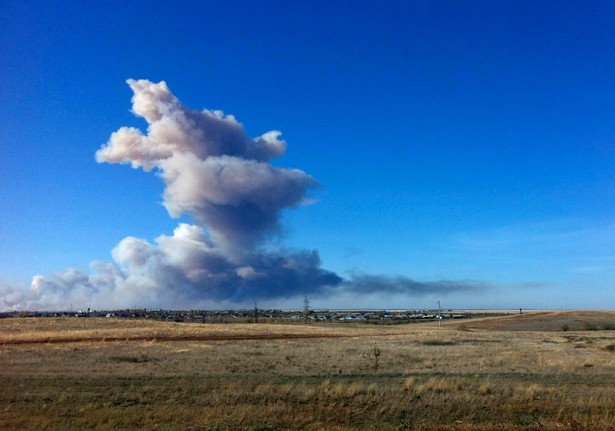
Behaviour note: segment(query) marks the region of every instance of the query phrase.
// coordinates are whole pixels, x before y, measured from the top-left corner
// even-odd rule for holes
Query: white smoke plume
[[[98,163],[130,164],[133,168],[156,173],[164,182],[163,203],[171,217],[179,217],[187,213],[198,225],[179,224],[172,236],[160,235],[153,243],[134,237],[124,238],[112,251],[113,262],[93,262],[89,274],[73,268],[47,276],[35,276],[28,290],[0,283],[0,309],[66,309],[72,304],[97,308],[122,308],[135,305],[152,308],[194,308],[246,303],[253,300],[289,298],[306,295],[328,295],[342,289],[362,294],[375,292],[427,294],[433,290],[457,291],[474,289],[471,284],[440,283],[420,283],[404,278],[353,275],[349,281],[323,268],[316,250],[287,251],[265,251],[266,241],[279,230],[280,213],[285,209],[298,207],[306,201],[308,191],[318,186],[316,180],[301,170],[274,167],[268,161],[285,153],[286,143],[280,139],[280,131],[270,131],[252,140],[234,117],[218,111],[198,111],[186,107],[171,93],[165,82],[155,83],[145,80],[127,80],[133,92],[132,111],[148,123],[146,134],[136,128],[122,127],[95,153]]]
[[[340,284],[342,279],[334,273],[321,268],[317,251],[262,251],[265,240],[278,231],[281,210],[298,207],[306,201],[308,190],[319,186],[313,178],[301,170],[274,167],[268,161],[285,153],[286,147],[279,131],[270,131],[254,139],[248,137],[242,125],[231,116],[218,111],[197,111],[184,106],[170,91],[165,82],[155,83],[145,80],[127,80],[133,92],[132,111],[148,123],[146,134],[135,128],[122,127],[95,153],[98,163],[120,163],[156,173],[164,182],[163,203],[172,218],[189,214],[199,225],[180,224],[171,236],[161,235],[153,243],[133,237],[124,238],[112,251],[113,263],[94,262],[90,274],[74,269],[44,277],[35,275],[29,289],[20,291],[9,286],[0,286],[2,297],[0,308],[65,308],[70,303],[94,304],[98,307],[124,307],[134,304],[150,307],[192,307],[196,304],[239,303],[246,300],[289,297],[311,293]]]
[[[165,184],[164,204],[171,216],[178,217],[186,213],[206,227],[217,243],[236,248],[264,240],[267,234],[277,229],[280,211],[285,208],[298,207],[304,200],[308,189],[318,186],[314,179],[301,170],[274,168],[268,161],[283,154],[287,144],[280,139],[280,131],[270,131],[255,139],[249,138],[242,126],[233,116],[226,116],[220,111],[196,111],[183,106],[163,81],[157,84],[144,80],[128,80],[133,93],[133,112],[148,121],[147,135],[135,128],[120,128],[96,154],[97,162],[128,163],[134,168],[142,168],[147,171],[156,168]]]

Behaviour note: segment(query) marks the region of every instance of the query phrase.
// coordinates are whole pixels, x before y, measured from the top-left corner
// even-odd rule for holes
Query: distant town
[[[43,318],[58,317],[95,318],[146,319],[191,323],[269,323],[284,322],[288,323],[297,322],[334,322],[341,323],[356,322],[370,324],[397,324],[427,322],[449,319],[463,319],[510,314],[510,312],[498,312],[477,310],[473,311],[435,310],[321,310],[311,309],[295,310],[255,309],[227,310],[182,310],[144,309],[102,310],[56,311],[13,311],[0,313],[0,318],[13,318],[38,317]]]

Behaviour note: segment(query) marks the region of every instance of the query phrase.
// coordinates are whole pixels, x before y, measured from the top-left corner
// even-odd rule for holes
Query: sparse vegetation
[[[383,326],[361,325],[233,325],[189,324],[73,318],[69,319],[0,319],[0,412],[0,430],[66,429],[195,430],[456,430],[463,431],[496,430],[615,430],[615,390],[611,381],[615,371],[615,333],[608,331],[574,332],[506,332],[484,328],[460,332],[453,321],[438,328],[435,324]]]
[[[615,330],[615,323],[611,322],[608,322],[603,325],[602,329],[607,330]]]
[[[430,339],[428,340],[421,341],[423,345],[432,346],[451,346],[456,344],[456,342],[449,340]]]
[[[110,357],[110,360],[120,362],[144,363],[151,361],[151,359],[146,355],[142,354],[140,355],[130,355],[114,356]]]

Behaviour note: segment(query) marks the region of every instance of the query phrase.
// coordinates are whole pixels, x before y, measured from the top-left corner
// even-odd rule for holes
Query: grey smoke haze
[[[279,230],[280,214],[285,209],[298,207],[306,202],[309,190],[319,186],[317,181],[301,170],[275,167],[268,161],[285,153],[286,147],[279,131],[269,131],[254,139],[248,137],[242,125],[231,116],[218,111],[197,111],[186,107],[172,94],[165,82],[155,83],[145,80],[127,80],[133,92],[132,111],[148,123],[146,134],[135,128],[123,127],[112,134],[108,142],[95,153],[98,163],[129,164],[133,168],[155,173],[164,181],[163,204],[172,218],[189,214],[198,225],[180,223],[171,236],[161,234],[154,242],[132,237],[124,238],[112,251],[113,262],[93,262],[89,274],[73,268],[47,276],[35,276],[28,290],[0,283],[1,307],[5,309],[65,309],[70,304],[96,304],[97,308],[120,308],[130,306],[193,308],[223,304],[239,304],[258,299],[279,299],[307,295],[331,295],[339,292],[425,295],[437,292],[445,293],[476,290],[485,287],[479,284],[447,282],[418,282],[407,278],[354,274],[347,280],[321,267],[321,261],[317,250],[269,250],[267,240]]]
[[[419,296],[424,295],[431,294],[435,292],[442,295],[450,294],[460,292],[466,292],[470,293],[485,289],[490,286],[486,283],[471,281],[454,281],[448,280],[430,281],[424,282],[415,280],[402,276],[394,276],[353,273],[349,280],[344,282],[344,285],[350,288],[354,292],[358,294],[369,294],[378,292],[384,294],[406,294]]]

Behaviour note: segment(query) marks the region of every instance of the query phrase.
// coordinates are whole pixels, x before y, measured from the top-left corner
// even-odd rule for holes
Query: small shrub
[[[605,349],[608,351],[615,351],[615,344],[612,344],[605,346]]]
[[[489,382],[485,382],[481,384],[479,388],[479,393],[482,395],[489,395],[493,393],[493,385]]]
[[[372,368],[376,371],[377,371],[379,367],[379,356],[380,358],[382,352],[380,348],[376,345],[374,345],[372,352],[372,361],[373,359]]]
[[[566,322],[562,327],[562,331],[569,331],[570,328],[568,324]]]
[[[447,392],[451,390],[451,385],[446,379],[437,377],[431,377],[422,387],[423,390],[432,392],[437,393],[443,393]]]
[[[519,388],[519,392],[518,396],[523,400],[536,400],[540,399],[545,392],[545,388],[538,384],[529,384],[531,385]]]
[[[416,381],[414,377],[409,377],[404,380],[404,382],[403,387],[405,391],[413,391],[415,387],[416,383]]]
[[[344,385],[345,395],[350,398],[352,398],[360,394],[362,394],[366,393],[366,388],[364,383],[360,382],[354,382],[349,385]]]

